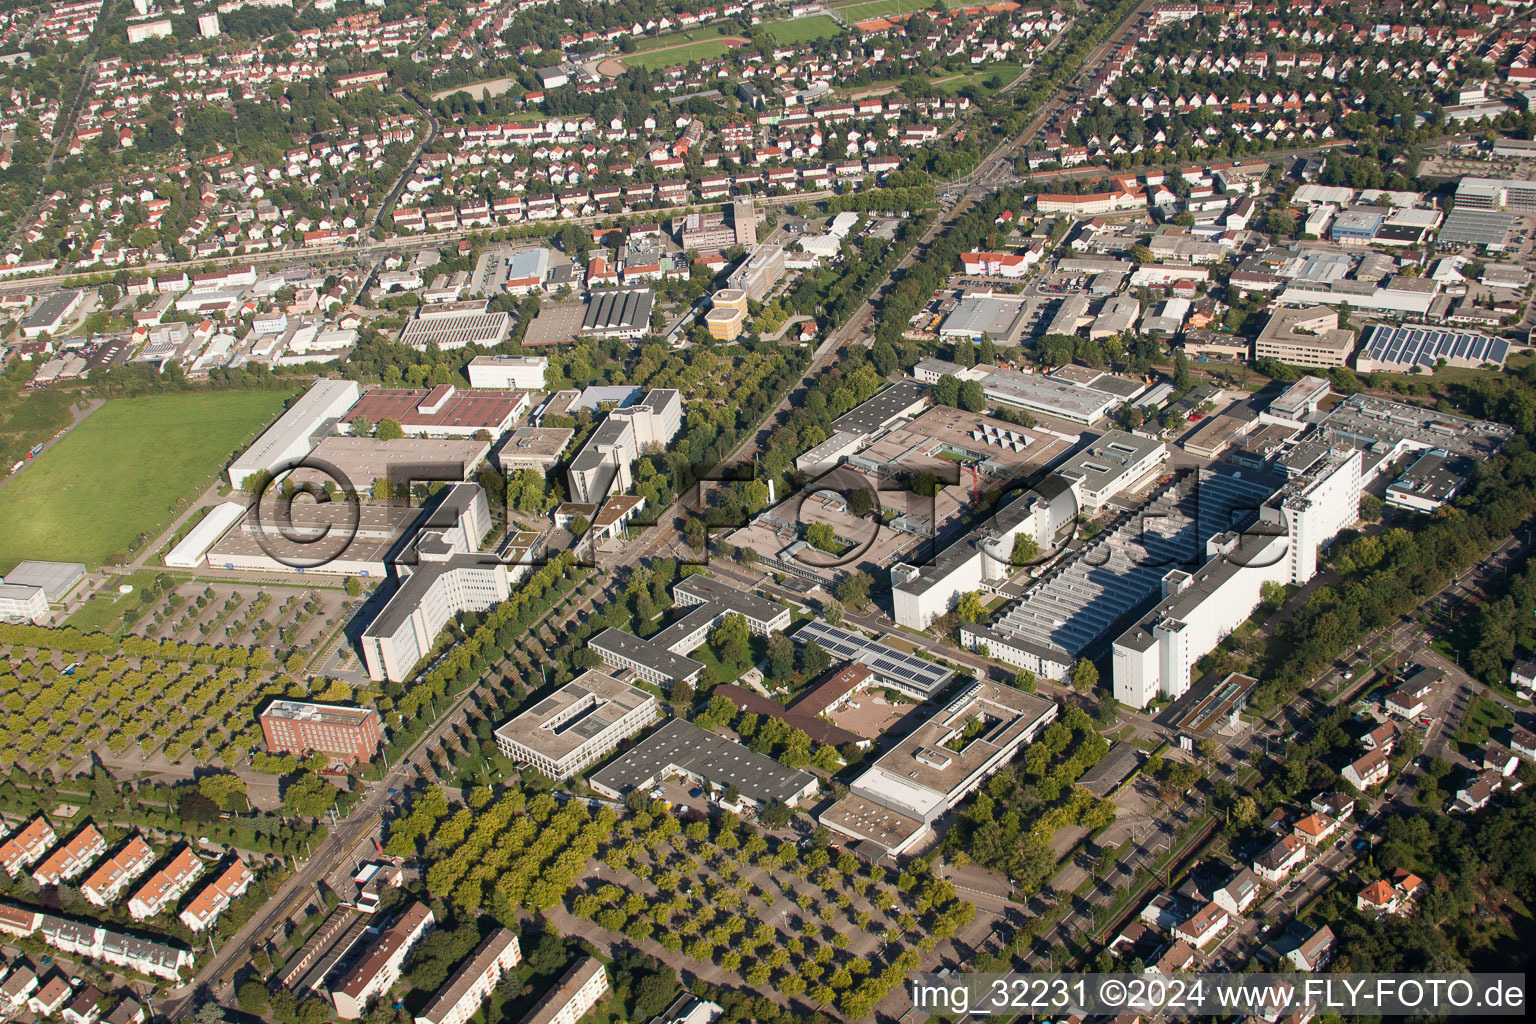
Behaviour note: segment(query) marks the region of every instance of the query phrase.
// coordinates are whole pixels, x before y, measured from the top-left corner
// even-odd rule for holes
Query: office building
[[[1083,513],[1094,516],[1115,496],[1134,489],[1160,470],[1169,458],[1169,447],[1159,440],[1120,430],[1110,430],[1071,456],[1057,468],[1055,474],[1070,485]]]
[[[603,964],[596,957],[585,956],[565,971],[557,982],[523,1018],[520,1024],[575,1024],[609,992],[608,978]]]
[[[480,1008],[504,974],[522,961],[517,935],[505,927],[497,927],[480,944],[467,962],[454,972],[446,984],[415,1018],[415,1024],[465,1024]]]
[[[341,426],[349,433],[361,419],[374,426],[388,418],[397,421],[406,435],[459,437],[468,439],[483,430],[496,437],[506,432],[530,406],[530,397],[524,392],[461,391],[453,385],[443,384],[430,389],[396,389],[378,388],[365,393],[341,418]]]
[[[1304,308],[1280,308],[1273,311],[1254,343],[1255,359],[1270,358],[1296,366],[1319,367],[1345,366],[1354,348],[1355,336],[1351,330],[1338,328],[1338,313],[1324,305]]]
[[[632,790],[649,790],[667,778],[677,777],[696,785],[706,784],[722,792],[734,787],[741,797],[737,807],[760,806],[775,802],[793,806],[816,795],[820,786],[815,776],[783,765],[774,759],[755,752],[732,739],[704,730],[686,721],[672,718],[588,778],[588,784],[599,794],[619,801]]]
[[[734,231],[734,242],[749,249],[757,245],[756,215],[755,202],[750,196],[734,200],[732,204],[732,223]]]
[[[470,361],[467,367],[468,378],[472,387],[509,390],[542,391],[546,386],[545,377],[548,365],[548,357],[540,356],[495,354],[478,356]]]
[[[912,848],[947,814],[1028,744],[1057,716],[1058,706],[1054,702],[991,681],[972,683],[889,750],[851,784],[849,793],[819,816],[820,823],[883,856],[899,856]]]
[[[500,754],[520,764],[533,768],[550,778],[561,782],[596,763],[629,738],[657,720],[661,713],[656,696],[599,671],[589,669],[531,708],[497,728],[494,735]]]
[[[41,588],[0,582],[0,621],[22,621],[40,624],[48,617],[48,603]]]
[[[387,993],[399,980],[405,959],[416,944],[436,923],[431,910],[422,902],[412,902],[392,925],[381,933],[352,968],[346,972],[330,995],[338,1017],[352,1021],[363,1016],[371,1000]]]
[[[102,907],[110,905],[127,885],[150,868],[155,860],[153,850],[141,836],[136,834],[127,840],[120,850],[95,870],[81,885],[81,893],[89,902]]]
[[[1306,584],[1317,572],[1317,552],[1358,518],[1362,459],[1360,450],[1341,446],[1331,450],[1304,474],[1291,480],[1259,509],[1258,523],[1250,529],[1220,533],[1207,543],[1208,561],[1192,571],[1174,567],[1162,579],[1163,600],[1115,641],[1113,653],[1115,699],[1138,709],[1159,698],[1177,699],[1189,689],[1193,665],[1258,608],[1265,583]]]
[[[527,426],[517,428],[508,435],[493,456],[498,468],[505,476],[522,469],[534,469],[545,473],[556,464],[575,433],[574,428]]]
[[[232,462],[227,472],[227,478],[232,487],[243,487],[251,479],[261,474],[275,475],[308,455],[318,440],[330,432],[338,418],[342,416],[359,400],[361,393],[357,381],[320,379],[316,380],[248,449]]]
[[[193,897],[179,915],[181,922],[193,932],[201,932],[213,927],[221,913],[247,891],[254,878],[249,868],[238,857]]]
[[[791,621],[789,609],[769,599],[743,591],[705,575],[686,577],[673,585],[673,596],[676,606],[690,610],[678,620],[648,639],[642,639],[622,630],[608,627],[588,642],[609,667],[631,670],[647,681],[668,688],[679,679],[693,684],[704,664],[685,656],[703,644],[710,630],[729,615],[743,615],[751,635],[764,636],[787,627]]]
[[[1069,482],[1054,474],[1001,508],[990,520],[941,550],[926,564],[896,563],[891,570],[894,617],[897,624],[919,630],[928,628],[932,621],[952,610],[964,593],[984,590],[988,581],[1002,582],[1023,568],[1012,564],[1013,545],[1017,536],[1028,535],[1041,553],[1052,550],[1057,532],[1077,515],[1081,506]]]
[[[536,553],[537,537],[531,538],[516,560],[479,551],[480,541],[491,529],[490,511],[484,492],[475,484],[458,484],[445,491],[406,550],[394,563],[398,581],[397,589],[361,636],[363,655],[371,679],[404,681],[418,661],[430,650],[439,632],[459,611],[484,611],[508,599],[515,572],[523,572],[527,559]],[[522,543],[518,534],[510,542]]]
[[[130,917],[136,921],[142,921],[156,916],[173,908],[175,904],[204,871],[205,865],[188,847],[183,846],[165,866],[151,875],[129,900],[127,907]]]
[[[732,271],[726,281],[729,288],[743,290],[752,301],[763,302],[786,272],[784,252],[781,246],[765,243],[753,246],[736,269]]]
[[[1462,178],[1457,187],[1455,195],[1455,206],[1459,209],[1484,210],[1490,211],[1507,210],[1522,212],[1536,212],[1536,181],[1488,178],[1468,176]]]
[[[626,492],[632,487],[631,464],[653,446],[666,447],[682,428],[682,401],[680,392],[673,389],[657,389],[650,392],[639,403],[612,410],[573,459],[567,471],[568,494],[573,502],[599,504],[613,491]]]
[[[51,852],[33,872],[33,877],[39,886],[57,885],[62,881],[72,880],[86,870],[96,859],[106,852],[107,844],[104,837],[94,824],[87,824],[70,839]]]
[[[317,751],[348,762],[367,762],[376,755],[385,738],[378,713],[373,708],[361,708],[278,699],[272,702],[258,717],[268,752],[274,754],[291,753],[304,757]]]

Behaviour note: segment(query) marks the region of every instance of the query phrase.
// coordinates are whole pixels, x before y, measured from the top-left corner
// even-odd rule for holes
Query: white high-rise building
[[[221,34],[221,29],[217,12],[210,12],[199,15],[198,24],[200,35],[204,38],[211,38]]]
[[[1213,537],[1206,550],[1210,560],[1193,572],[1174,569],[1163,577],[1163,601],[1115,641],[1113,649],[1113,683],[1116,700],[1141,708],[1160,697],[1176,699],[1188,690],[1193,665],[1250,616],[1261,601],[1266,582],[1304,584],[1317,573],[1317,551],[1358,518],[1362,457],[1360,449],[1343,447],[1327,450],[1320,447],[1318,460],[1261,506],[1258,524],[1241,534],[1230,532]]]

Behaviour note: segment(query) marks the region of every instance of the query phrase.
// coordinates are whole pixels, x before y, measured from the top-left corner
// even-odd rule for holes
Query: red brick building
[[[274,754],[285,753],[304,754],[319,752],[350,761],[367,761],[373,759],[384,740],[384,733],[378,714],[372,709],[282,700],[276,700],[259,717],[268,751]]]

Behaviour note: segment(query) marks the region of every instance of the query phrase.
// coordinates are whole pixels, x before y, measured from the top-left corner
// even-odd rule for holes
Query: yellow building
[[[748,314],[744,308],[716,305],[705,314],[705,321],[712,338],[723,341],[732,341],[737,339],[742,333],[746,324]]]

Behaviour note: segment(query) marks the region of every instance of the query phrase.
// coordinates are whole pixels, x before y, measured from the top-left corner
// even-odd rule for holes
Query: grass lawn
[[[777,44],[786,45],[833,37],[842,34],[844,30],[830,15],[816,15],[814,16],[774,22],[766,26],[766,32]]]
[[[726,52],[729,48],[725,43],[717,40],[705,40],[674,48],[631,54],[622,58],[622,63],[629,67],[639,67],[654,70],[686,64],[696,61],[718,56]]]
[[[156,575],[155,571],[146,569],[125,577],[113,577],[111,584],[98,591],[69,617],[67,624],[88,632],[93,631],[114,634],[121,632],[124,613],[131,609],[137,610],[142,607],[141,595],[151,586]],[[134,591],[126,595],[119,595],[116,587],[127,583],[134,587]]]
[[[1023,72],[1022,64],[1010,62],[995,62],[981,66],[972,71],[952,77],[943,73],[936,74],[933,80],[935,90],[944,94],[955,94],[968,85],[973,85],[984,99],[1016,80]],[[997,84],[991,87],[985,84],[995,79]]]
[[[94,569],[110,556],[128,553],[141,539],[161,531],[178,507],[197,492],[281,412],[289,391],[219,391],[111,400],[0,491],[0,573],[26,558],[85,562]]]
[[[722,34],[717,26],[703,26],[683,32],[677,32],[652,38],[636,38],[636,54],[659,49],[716,38]]]
[[[1466,753],[1469,748],[1476,748],[1485,743],[1492,734],[1513,723],[1515,717],[1495,702],[1483,696],[1476,696],[1470,703],[1463,717],[1461,725],[1454,737]]]

